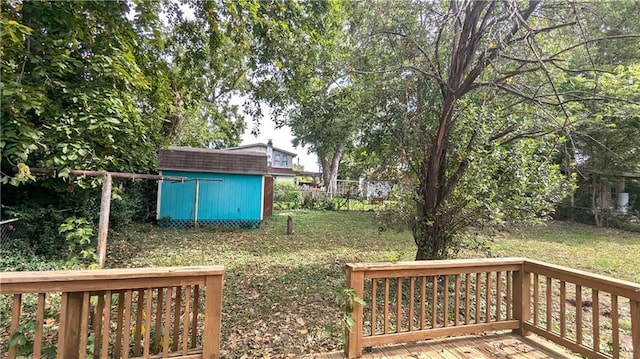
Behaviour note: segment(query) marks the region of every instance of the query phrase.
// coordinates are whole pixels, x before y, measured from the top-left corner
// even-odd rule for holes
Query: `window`
[[[275,154],[275,159],[273,165],[275,167],[289,167],[288,158],[288,156],[283,154]]]

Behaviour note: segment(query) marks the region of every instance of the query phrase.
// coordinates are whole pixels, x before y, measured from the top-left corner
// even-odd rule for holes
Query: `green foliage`
[[[295,184],[286,182],[274,182],[274,201],[277,205],[282,202],[299,203],[301,199],[301,189],[297,188]]]
[[[117,231],[125,228],[130,224],[134,222],[144,222],[150,220],[152,212],[156,210],[157,188],[157,183],[154,181],[126,181],[120,186],[113,189],[110,217],[110,228]],[[95,216],[91,217],[93,222],[97,221],[99,213]],[[95,200],[97,206],[99,199],[96,195]]]
[[[59,232],[65,236],[65,241],[67,252],[67,261],[66,266],[72,268],[80,266],[97,267],[97,257],[95,244],[93,240],[94,229],[92,224],[84,218],[69,217],[59,226]]]
[[[3,9],[2,18],[18,24],[7,33],[3,33],[3,41],[9,41],[13,46],[2,46],[2,140],[1,144],[3,181],[19,184],[30,178],[26,169],[13,178],[13,166],[46,167],[58,170],[58,176],[67,178],[69,169],[116,169],[126,171],[154,168],[157,148],[163,144],[162,121],[156,116],[143,112],[139,106],[149,88],[149,80],[141,70],[134,49],[138,44],[136,30],[126,17],[129,11],[128,4],[121,2],[100,2],[69,1],[65,2],[40,2],[8,3]]]
[[[40,255],[36,255],[30,248],[25,248],[22,242],[14,240],[10,245],[4,245],[0,257],[0,271],[6,272],[23,271],[36,271],[55,270],[61,268],[61,263]]]
[[[343,288],[340,292],[341,299],[343,302],[343,312],[344,310],[343,319],[344,333],[345,337],[342,341],[346,342],[346,338],[353,329],[355,322],[353,316],[354,308],[357,306],[366,306],[366,301],[358,296],[353,288]]]
[[[27,203],[14,206],[7,208],[3,211],[4,215],[21,219],[14,224],[15,230],[14,243],[20,243],[21,247],[29,251],[33,251],[33,255],[49,258],[59,258],[63,248],[64,238],[58,231],[59,226],[63,223],[66,216],[65,212],[57,209],[52,205],[32,203]]]

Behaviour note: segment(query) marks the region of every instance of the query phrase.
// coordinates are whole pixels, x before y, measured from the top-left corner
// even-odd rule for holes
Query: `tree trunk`
[[[593,174],[592,189],[592,209],[594,216],[595,225],[598,227],[602,227],[602,203],[599,203],[598,197],[601,197],[600,184],[595,174]]]
[[[339,166],[343,153],[344,155],[345,146],[344,144],[340,144],[334,153],[330,163],[326,156],[321,156],[319,155],[322,166],[322,172],[325,189],[328,194],[332,195],[336,192],[337,188],[337,183]]]

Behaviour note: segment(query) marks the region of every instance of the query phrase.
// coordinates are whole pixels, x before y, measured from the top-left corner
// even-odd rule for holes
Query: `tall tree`
[[[149,83],[139,65],[135,52],[137,35],[132,24],[127,18],[129,8],[125,2],[37,2],[26,1],[4,3],[2,15],[2,97],[2,174],[3,181],[11,180],[15,183],[28,179],[28,165],[60,169],[59,175],[64,176],[70,168],[117,169],[126,171],[147,170],[153,166],[158,145],[162,143],[161,120],[155,116],[143,116],[138,103],[144,100]],[[14,177],[11,169],[15,166],[24,170]]]
[[[386,147],[394,149],[401,166],[415,175],[417,187],[409,220],[417,247],[416,259],[442,258],[450,255],[456,234],[468,224],[498,222],[548,214],[554,202],[562,198],[564,185],[558,166],[553,163],[554,145],[562,140],[560,135],[574,122],[567,104],[577,98],[566,98],[557,84],[566,72],[574,50],[607,37],[587,39],[581,31],[579,17],[583,15],[572,3],[529,1],[463,1],[423,2],[400,1],[393,4],[376,2],[367,3],[370,19],[359,24],[361,55],[359,72],[374,78],[381,95],[377,105],[377,120],[368,131],[373,134],[389,133],[394,145]],[[625,38],[625,34],[613,38]]]

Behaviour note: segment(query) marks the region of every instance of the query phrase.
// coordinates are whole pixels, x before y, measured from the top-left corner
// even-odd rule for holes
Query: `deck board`
[[[372,348],[369,352],[365,351],[362,358],[369,359],[433,358],[444,359],[462,359],[466,358],[485,359],[574,359],[579,357],[563,348],[534,335],[525,338],[510,332],[504,332],[485,335],[457,337],[386,346]],[[310,359],[341,359],[345,357],[341,351],[331,353],[323,353],[311,355],[304,357]]]

